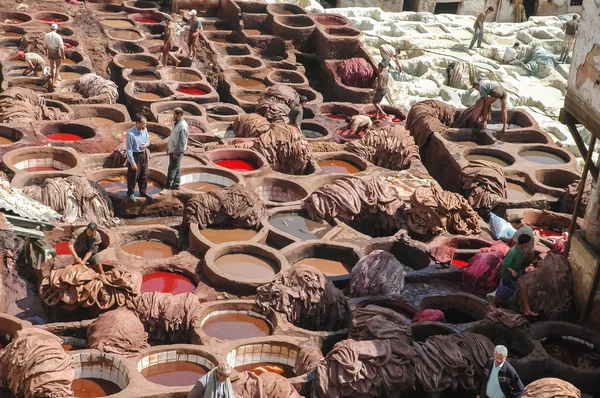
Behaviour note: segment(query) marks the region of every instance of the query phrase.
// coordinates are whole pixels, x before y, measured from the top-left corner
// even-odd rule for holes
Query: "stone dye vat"
[[[266,169],[268,165],[264,158],[255,152],[250,150],[238,149],[222,149],[208,152],[206,155],[209,160],[216,165],[232,171],[239,172],[245,174],[255,172],[262,169]]]
[[[209,227],[205,229],[199,230],[200,234],[209,241],[214,244],[218,244],[237,241],[240,242],[248,241],[254,238],[258,234],[258,230],[250,229],[219,227]]]
[[[352,269],[361,258],[353,246],[339,243],[315,243],[311,242],[309,243],[299,243],[288,246],[281,251],[292,267],[302,265],[306,265],[311,266],[321,271],[330,279],[334,281],[338,281],[347,280]]]
[[[249,310],[239,310],[232,309],[228,310],[211,311],[202,321],[201,326],[202,330],[207,336],[222,340],[235,340],[258,337],[264,337],[272,334],[273,327],[265,315],[255,311]]]
[[[183,275],[171,272],[157,271],[144,275],[143,277],[141,289],[142,293],[153,292],[171,293],[175,295],[183,293],[194,292],[196,288],[193,282],[187,277]]]
[[[304,211],[287,211],[276,213],[267,220],[272,227],[292,237],[296,240],[313,240],[322,239],[333,227],[333,225],[325,222],[323,223],[311,220]]]
[[[179,249],[165,242],[154,240],[150,240],[146,241],[135,241],[122,246],[122,249],[127,253],[150,260],[164,259],[175,256],[179,253]]]
[[[149,160],[149,167],[157,169],[162,171],[166,173],[168,169],[169,159],[169,155],[165,154],[159,154],[157,155],[153,155]],[[181,168],[189,167],[193,167],[202,166],[202,162],[195,157],[187,155],[184,155],[181,161]],[[183,174],[182,177],[183,180]]]
[[[78,173],[81,168],[78,158],[77,152],[70,148],[49,148],[21,148],[6,153],[3,158],[3,164],[16,174],[20,172],[25,172],[29,173],[38,172],[67,171]]]
[[[97,181],[106,191],[112,194],[122,196],[127,196],[127,184],[126,175],[121,174],[119,175],[111,176],[103,178]],[[162,189],[159,183],[149,178],[147,186],[147,193],[151,195],[155,195],[159,193]],[[135,197],[139,197],[139,190],[137,188],[134,192]]]
[[[159,348],[154,349],[155,352],[143,356],[137,365],[138,372],[147,380],[153,383],[165,386],[173,387],[180,386],[191,386],[206,373],[214,368],[216,362],[212,356],[204,351],[181,347],[174,350],[166,351],[155,351]]]
[[[75,368],[75,378],[71,387],[76,397],[101,397],[113,395],[125,389],[129,385],[131,377],[128,369],[121,359],[109,354],[92,353],[79,353],[72,356]]]
[[[226,358],[227,362],[239,372],[252,371],[259,367],[263,367],[265,370],[283,375],[285,377],[290,378],[295,376],[293,369],[299,349],[299,347],[291,343],[265,340],[259,344],[248,344],[240,346],[228,353]]]
[[[234,184],[239,182],[239,179],[234,175],[218,169],[199,169],[207,172],[198,172],[200,173],[193,172],[182,174],[181,178],[180,187],[199,193],[209,192],[211,191],[223,189],[229,187]]]
[[[274,206],[286,204],[287,205],[292,205],[297,204],[306,198],[309,194],[307,190],[302,186],[292,181],[276,178],[265,178],[255,190],[258,195],[269,205]]]

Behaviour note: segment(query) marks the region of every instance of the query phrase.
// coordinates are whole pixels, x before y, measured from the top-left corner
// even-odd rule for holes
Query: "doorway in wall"
[[[540,0],[523,0],[523,5],[524,5],[527,18],[532,17],[530,16],[535,16],[537,12],[539,1]]]
[[[418,10],[419,0],[405,0],[403,4],[402,12],[403,11],[410,11],[417,12]]]
[[[458,14],[460,7],[461,3],[459,2],[455,2],[445,3],[447,2],[439,3],[439,2],[435,4],[434,14]]]

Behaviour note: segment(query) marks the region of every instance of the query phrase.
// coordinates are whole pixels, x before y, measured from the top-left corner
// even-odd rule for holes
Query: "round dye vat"
[[[502,130],[503,126],[502,122],[497,124],[488,124],[486,125],[486,129],[493,130],[498,130],[498,131]],[[508,124],[507,122],[507,130],[516,129],[521,128],[521,126],[514,124]]]
[[[222,167],[232,170],[240,172],[244,172],[253,171],[256,169],[252,164],[244,160],[238,159],[233,159],[231,160],[225,160],[215,161],[215,164]]]
[[[562,232],[559,232],[551,230],[546,228],[538,227],[532,227],[533,231],[537,231],[541,237],[555,238],[562,237]]]
[[[169,272],[158,271],[143,276],[143,280],[141,288],[142,293],[151,292],[155,292],[170,293],[175,295],[183,293],[194,292],[196,287],[195,286],[190,279],[180,274]]]
[[[296,376],[293,370],[293,367],[286,365],[278,363],[259,362],[257,363],[251,363],[241,366],[235,367],[236,371],[240,372],[245,372],[249,371],[257,374],[261,374],[266,372],[275,373],[283,376],[287,378],[295,377]]]
[[[84,138],[78,135],[73,133],[62,132],[58,132],[56,133],[48,134],[46,137],[51,140],[60,141],[79,141],[84,139]]]
[[[60,169],[54,167],[48,166],[36,166],[34,167],[29,167],[22,169],[22,171],[29,172],[35,172],[52,171],[56,171]]]
[[[130,30],[113,30],[109,32],[109,35],[115,38],[123,40],[137,40],[141,38],[140,34],[138,32]]]
[[[533,197],[533,193],[526,188],[518,184],[507,181],[507,185],[506,189],[507,199],[512,200],[527,200]]]
[[[261,98],[261,94],[238,94],[237,96],[240,100],[248,102],[255,103]]]
[[[194,191],[203,193],[218,190],[225,188],[224,186],[216,184],[206,182],[198,181],[194,181],[196,182],[191,182],[183,184],[180,186]]]
[[[185,87],[181,88],[178,88],[177,91],[188,95],[193,95],[202,96],[207,94],[207,92],[203,90],[196,88],[190,87],[186,88]]]
[[[159,79],[160,78],[155,75],[150,73],[146,74],[131,74],[127,77],[131,80],[136,81],[158,81]]]
[[[64,19],[59,17],[42,17],[44,18],[39,18],[39,20],[44,22],[51,23],[59,23],[64,22]]]
[[[551,165],[558,164],[562,164],[566,163],[561,157],[552,153],[544,151],[534,150],[530,150],[519,153],[520,156],[529,161],[534,163]]]
[[[318,163],[323,173],[330,174],[352,174],[360,172],[360,171],[357,167],[350,163],[342,160],[328,160],[319,162]]]
[[[576,367],[587,368],[600,368],[600,353],[594,351],[593,348],[579,342],[568,339],[564,337],[560,337],[558,338],[549,338],[543,341],[542,345],[548,354],[555,359],[568,365]]]
[[[124,68],[139,69],[148,68],[154,66],[149,62],[144,60],[134,59],[129,59],[121,62],[121,64]]]
[[[169,159],[169,155],[162,155],[156,156],[151,158],[149,162],[149,167],[150,167],[166,171],[168,170]],[[193,157],[184,155],[181,161],[181,167],[190,166],[198,166],[202,164],[199,160]],[[160,138],[161,141],[164,138]]]
[[[56,251],[56,255],[59,256],[67,255],[70,256],[72,255],[68,248],[70,241],[65,241],[61,242],[58,242],[54,244],[53,245]]]
[[[322,237],[334,227],[328,223],[322,223],[314,221],[295,212],[276,214],[268,220],[273,227],[285,232],[302,240],[314,240],[324,238]]]
[[[465,159],[470,160],[468,161],[477,160],[485,161],[489,162],[494,163],[502,167],[506,167],[510,165],[507,162],[500,158],[490,155],[474,154],[470,154],[465,156]]]
[[[74,46],[72,44],[68,43],[63,43],[64,48],[67,49],[72,49]]]
[[[75,397],[103,397],[115,394],[122,390],[115,384],[107,380],[95,378],[79,378],[73,380],[71,387]]]
[[[125,175],[119,175],[121,176],[108,177],[98,181],[99,184],[108,192],[116,195],[127,196],[127,184]],[[147,185],[147,194],[153,195],[158,194],[162,189],[158,183],[148,178]],[[139,191],[138,190],[134,191],[134,196],[139,196]]]
[[[301,129],[302,134],[307,138],[312,139],[325,137],[325,134],[320,132],[308,129]]]
[[[79,118],[76,120],[93,122],[99,125],[111,125],[116,123],[114,120],[102,117],[97,116],[95,117],[87,117]]]
[[[102,21],[101,20],[101,24],[112,28],[130,28],[135,26],[134,23],[128,20],[116,19],[107,19]]]
[[[75,72],[60,72],[61,79],[66,80],[74,80],[79,79],[82,75],[82,74]]]
[[[65,65],[73,65],[77,63],[73,60],[68,58],[64,59],[63,59],[61,63]]]
[[[198,379],[207,373],[207,370],[199,364],[185,361],[176,361],[174,362],[167,362],[149,366],[143,369],[140,373],[149,381],[156,384],[167,386],[183,386],[194,385]]]
[[[166,137],[158,133],[152,132],[148,132],[148,135],[151,142],[154,142],[164,140]]]
[[[238,278],[256,280],[271,280],[277,273],[275,263],[271,260],[266,258],[242,253],[238,254],[227,254],[215,260],[215,264],[219,269],[222,272]]]
[[[325,114],[325,116],[332,119],[341,120],[345,120],[346,116],[347,115],[331,114]]]
[[[138,18],[140,19],[136,19],[136,21],[141,23],[148,24],[156,24],[161,22],[150,18]]]
[[[135,97],[139,99],[146,100],[158,100],[162,98],[161,96],[155,93],[143,92],[138,92],[140,93],[135,93]]]
[[[270,329],[269,325],[265,320],[241,313],[229,313],[212,316],[204,322],[202,328],[206,335],[223,340],[234,340],[258,337],[264,337],[270,335]]]
[[[127,253],[134,255],[150,260],[163,259],[175,256],[179,253],[179,249],[166,243],[159,241],[149,240],[151,241],[138,241],[127,244],[121,247]]]
[[[463,267],[467,266],[469,263],[466,261],[457,259],[453,259],[451,262],[452,265],[458,267],[462,268]]]
[[[327,276],[335,276],[348,275],[350,272],[350,267],[347,265],[339,261],[319,258],[306,258],[297,262],[292,266],[305,265],[311,266],[319,270]]]
[[[12,139],[7,137],[0,136],[0,145],[6,145],[11,144],[15,142],[16,141]]]
[[[238,86],[250,89],[261,90],[267,89],[267,85],[263,83],[264,82],[258,79],[248,78],[243,78],[241,79],[236,79],[232,81],[232,83]]]
[[[259,233],[255,230],[250,229],[232,228],[219,228],[211,227],[206,229],[200,230],[200,232],[206,239],[215,244],[219,244],[229,242],[240,241],[248,241],[254,237]]]

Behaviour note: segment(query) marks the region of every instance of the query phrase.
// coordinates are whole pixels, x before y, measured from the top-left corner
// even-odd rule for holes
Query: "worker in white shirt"
[[[507,47],[503,56],[502,60],[505,64],[512,65],[517,65],[517,66],[522,64],[521,57],[521,48],[519,42],[515,42],[512,47]]]
[[[51,24],[51,31],[46,34],[44,38],[44,43],[50,63],[51,79],[50,83],[52,88],[56,85],[56,81],[60,80],[59,75],[59,71],[62,59],[65,59],[65,52],[63,39],[57,32],[58,28],[58,24]]]
[[[27,66],[27,67],[23,73],[23,76],[26,76],[32,73],[35,73],[36,77],[39,77],[40,72],[42,72],[46,64],[46,62],[42,56],[38,54],[31,52],[26,53],[19,50],[17,58],[20,60],[24,60]]]

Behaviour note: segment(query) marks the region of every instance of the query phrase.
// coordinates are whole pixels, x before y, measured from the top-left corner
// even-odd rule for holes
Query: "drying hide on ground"
[[[335,217],[365,233],[371,233],[375,236],[389,236],[394,234],[404,226],[402,215],[404,204],[398,193],[390,183],[376,178],[362,178],[350,176],[341,178],[314,191],[304,202],[304,206],[312,220],[319,221],[330,221]]]
[[[0,380],[5,381],[14,397],[30,398],[49,397],[57,398],[72,397],[71,385],[75,376],[75,371],[71,355],[62,348],[62,340],[53,334],[37,328],[28,328],[18,331],[13,341],[0,351]]]
[[[478,215],[463,197],[453,192],[443,190],[438,184],[431,184],[431,186],[421,186],[416,188],[410,198],[410,203],[411,207],[406,211],[408,227],[414,232],[420,235],[437,235],[445,231],[456,234],[468,235],[473,234],[477,234],[481,232],[479,225]]]
[[[32,90],[18,87],[12,87],[1,93],[0,94],[0,123],[31,123],[43,120],[67,120],[69,115],[56,108],[47,107],[45,99]]]
[[[578,191],[580,179],[578,181],[571,183],[565,190],[561,197],[559,202],[560,208],[560,212],[563,213],[572,214],[574,209]],[[588,177],[586,181],[585,185],[578,210],[577,217],[584,217],[587,206],[590,196],[592,188],[592,179]]]
[[[571,384],[563,380],[555,378],[542,378],[531,383],[526,386],[522,398],[581,398],[581,391]]]
[[[381,250],[375,250],[360,260],[352,269],[348,286],[345,290],[349,298],[359,297],[396,295],[400,295],[404,287],[404,281],[406,273],[405,267],[391,253]]]
[[[500,323],[510,328],[518,328],[522,326],[528,326],[528,320],[523,315],[507,310],[501,308],[497,308],[487,314],[488,319],[496,323]]]
[[[21,39],[21,42],[18,49],[26,53],[31,52],[47,57],[46,47],[44,44],[45,32],[35,31],[37,32],[26,32]]]
[[[476,160],[468,162],[470,164],[461,170],[461,178],[463,182],[463,189],[470,205],[475,209],[486,212],[493,208],[500,200],[506,198],[506,181],[503,169],[498,165],[490,162]]]
[[[362,88],[371,88],[375,77],[375,72],[372,65],[368,61],[363,58],[352,58],[340,62],[336,69],[337,73],[340,77],[343,84],[353,87]]]
[[[491,251],[493,252],[481,253],[477,254],[470,259],[468,266],[463,268],[462,277],[462,287],[466,292],[483,297],[497,288],[500,280],[501,265],[504,255]]]
[[[311,266],[299,265],[290,268],[279,275],[271,282],[257,288],[256,303],[263,308],[270,309],[285,314],[287,320],[295,325],[306,329],[320,331],[331,331],[343,329],[347,326],[347,311],[346,300],[341,290],[337,289],[330,280],[328,280],[322,272]]]
[[[101,275],[86,265],[76,264],[64,268],[51,270],[50,275],[42,280],[40,287],[40,298],[47,306],[59,306],[66,310],[72,310],[80,307],[87,308],[93,307],[104,310],[122,306],[139,294],[142,281],[140,272],[117,268],[110,269]]]
[[[291,108],[294,104],[299,103],[299,94],[291,87],[286,85],[279,84],[271,86],[263,92],[255,108],[255,112],[263,116],[271,123],[282,123],[286,124],[290,121],[288,116]]]
[[[458,128],[470,128],[479,129],[483,128],[488,121],[480,120],[483,114],[485,99],[480,97],[473,106],[461,112],[455,119],[453,127]]]
[[[189,224],[196,223],[200,229],[204,229],[211,225],[220,226],[233,226],[237,228],[252,228],[257,226],[267,215],[267,211],[263,201],[258,196],[255,192],[248,190],[243,184],[235,184],[229,187],[230,188],[208,192],[193,196],[185,205],[183,216],[183,226],[189,226]]]
[[[538,268],[522,276],[527,287],[527,292],[530,304],[532,310],[541,314],[546,318],[550,320],[556,320],[561,318],[565,313],[571,309],[572,299],[571,290],[572,286],[571,279],[570,266],[567,260],[563,256],[553,253],[548,253]]]
[[[297,355],[296,361],[294,365],[294,373],[297,375],[303,375],[317,368],[318,365],[322,362],[324,358],[322,353],[318,346],[310,345],[301,348]]]
[[[449,128],[453,124],[455,108],[450,105],[438,100],[425,100],[412,106],[406,120],[406,127],[414,138],[416,144],[421,148],[427,145],[431,134],[435,132],[441,132]]]
[[[410,133],[403,126],[397,125],[393,125],[378,129],[369,130],[365,136],[359,140],[350,142],[344,149],[361,157],[378,166],[393,170],[403,170],[409,168],[413,161],[420,161],[419,149]]]
[[[302,398],[285,377],[271,372],[266,372],[259,375],[252,372],[243,372],[238,374],[232,382],[233,389],[235,393],[236,398]]]
[[[286,124],[274,123],[267,132],[263,134],[254,142],[253,149],[265,157],[273,170],[286,174],[299,175],[303,175],[311,158],[311,149],[309,143],[297,127]]]
[[[462,388],[468,390],[476,390],[479,386],[479,380],[488,359],[492,357],[494,350],[494,345],[486,336],[467,332],[449,335],[438,335],[427,338],[423,343],[416,342],[412,345],[418,355],[415,366],[417,380],[422,384],[425,391],[434,392],[444,391],[449,388]]]
[[[40,185],[30,185],[23,188],[23,193],[62,214],[66,223],[86,223],[93,222],[105,227],[111,227],[119,224],[119,220],[115,218],[112,202],[108,194],[98,183],[79,176],[48,178]]]
[[[121,308],[101,314],[88,328],[87,333],[87,338],[88,348],[97,349],[103,352],[120,355],[126,357],[130,357],[138,355],[142,350],[149,347],[147,341],[148,335],[145,331],[142,323],[134,312],[127,308],[121,306]]]
[[[271,125],[267,119],[260,115],[256,114],[244,114],[237,117],[237,119],[233,122],[232,127],[234,133],[236,137],[247,138],[255,138],[259,137],[270,129]]]
[[[74,89],[85,98],[89,100],[88,103],[103,103],[116,104],[118,99],[118,86],[110,80],[105,79],[93,73],[88,73],[81,76],[75,84]]]
[[[455,88],[465,90],[470,90],[472,87],[472,82],[477,80],[477,69],[472,63],[468,62],[463,62],[457,61],[451,63],[447,68],[447,86]]]
[[[190,344],[190,333],[196,326],[200,326],[199,322],[202,320],[198,318],[198,311],[200,307],[200,302],[197,296],[192,293],[187,293],[175,295],[168,293],[153,292],[140,294],[135,300],[127,303],[128,308],[132,309],[136,313],[143,324],[145,329],[148,333],[149,340],[154,344]]]

